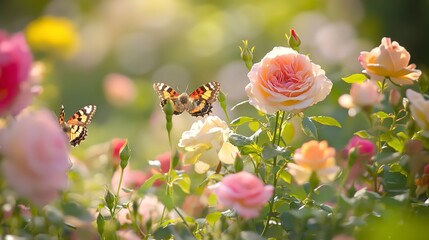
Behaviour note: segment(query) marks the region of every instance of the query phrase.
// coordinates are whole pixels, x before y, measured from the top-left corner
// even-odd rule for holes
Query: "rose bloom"
[[[217,166],[220,161],[226,164],[233,164],[239,151],[235,146],[228,142],[229,137],[232,132],[228,127],[227,123],[223,121],[217,116],[208,116],[205,120],[201,120],[196,122],[192,125],[190,130],[183,132],[180,140],[178,146],[184,148],[185,152],[183,158],[185,164],[194,164],[194,168],[197,173],[204,173],[208,171],[210,167]]]
[[[332,87],[332,82],[326,77],[324,72],[319,65],[313,64],[306,55],[300,54],[291,48],[281,47],[276,47],[265,55],[261,62],[254,64],[248,74],[250,82],[245,89],[250,101],[248,102],[261,111],[268,114],[274,113],[280,110],[294,113],[298,113],[303,111],[307,108],[325,99],[330,92]]]
[[[361,108],[371,107],[375,105],[379,105],[384,98],[384,95],[380,93],[377,84],[373,81],[367,80],[361,84],[357,83],[353,83],[350,90],[350,94],[343,94],[338,100],[339,104],[343,107],[349,109],[349,115],[354,116],[358,113]]]
[[[410,55],[408,51],[397,43],[396,41],[392,42],[390,38],[384,37],[381,41],[381,45],[378,47],[371,50],[371,52],[362,51],[358,59],[360,63],[365,70],[363,72],[367,74],[371,77],[371,80],[382,81],[387,77],[394,83],[400,85],[412,85],[414,80],[416,80],[421,76],[421,71],[416,69],[416,64],[409,64],[410,59]]]
[[[358,136],[353,136],[348,143],[344,150],[344,154],[345,154],[347,158],[351,150],[355,149],[357,156],[355,163],[351,166],[347,181],[347,183],[351,184],[357,180],[362,177],[366,170],[366,166],[370,161],[371,157],[375,155],[376,151],[376,145],[369,140],[361,138]],[[346,167],[348,163],[347,161],[343,161],[343,167]],[[355,185],[355,188],[358,188],[360,186]]]
[[[128,105],[134,102],[137,96],[137,90],[135,84],[132,80],[125,76],[120,74],[112,73],[105,77],[103,85],[104,89],[104,93],[108,102],[114,106],[121,107]]]
[[[32,55],[22,33],[18,33],[8,37],[7,33],[0,31],[0,116],[12,110],[12,106],[15,105],[22,88],[26,87],[28,84],[26,83],[29,77],[32,61]],[[19,106],[15,106],[13,110],[14,115],[17,115],[20,110]],[[22,101],[18,101],[18,105],[22,105]],[[23,97],[22,95],[19,99]]]
[[[115,166],[115,167],[119,166],[121,160],[120,157],[120,152],[122,148],[123,148],[127,141],[126,139],[114,138],[111,142],[112,158],[113,162],[113,166]]]
[[[1,164],[3,175],[9,186],[13,189],[20,195],[30,200],[39,206],[44,206],[59,196],[60,191],[66,189],[68,185],[67,172],[70,168],[70,164],[68,154],[68,148],[69,144],[64,133],[59,126],[57,118],[49,110],[39,110],[22,116],[1,132],[0,143],[0,148],[4,158]]]
[[[406,94],[407,97],[410,103],[409,109],[410,109],[412,116],[416,122],[423,130],[422,134],[425,136],[429,137],[429,101],[424,99],[423,95],[411,89],[407,89]]]
[[[301,185],[309,181],[312,173],[315,172],[317,176],[322,183],[325,183],[333,181],[340,169],[339,167],[335,165],[335,156],[336,152],[334,148],[328,147],[328,143],[325,141],[318,142],[318,141],[313,140],[303,144],[301,148],[295,150],[294,155],[294,159],[295,163],[287,163],[287,169],[294,178],[297,183]]]
[[[237,213],[239,215],[245,219],[255,218],[259,216],[259,213],[262,208],[270,199],[273,193],[273,186],[269,185],[265,186],[261,180],[254,175],[250,173],[242,171],[237,173],[228,175],[223,178],[222,181],[210,187],[216,195],[218,200],[222,206],[233,208]]]

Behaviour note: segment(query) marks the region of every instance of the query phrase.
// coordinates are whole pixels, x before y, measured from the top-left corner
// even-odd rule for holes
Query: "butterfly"
[[[207,115],[211,112],[212,108],[212,103],[215,102],[220,91],[220,84],[217,82],[210,82],[201,86],[194,91],[190,94],[184,93],[180,94],[171,87],[166,84],[162,83],[154,83],[153,86],[154,89],[158,94],[161,101],[160,103],[162,108],[164,107],[169,100],[171,100],[173,104],[174,110],[174,114],[176,115],[180,114],[186,110],[190,114],[197,117]]]
[[[96,105],[88,105],[82,108],[75,113],[66,122],[64,121],[65,117],[64,107],[62,104],[61,111],[59,117],[59,123],[62,129],[67,135],[72,146],[76,146],[87,137],[87,125],[90,124],[91,120],[95,113],[96,109]]]

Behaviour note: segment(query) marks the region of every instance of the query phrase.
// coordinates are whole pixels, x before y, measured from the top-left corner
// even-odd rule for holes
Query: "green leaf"
[[[393,118],[394,116],[390,114],[386,113],[382,111],[379,111],[373,114],[373,116],[374,116],[382,121],[383,121],[387,118]]]
[[[171,230],[170,230],[169,226],[164,226],[166,227],[161,227],[155,230],[153,234],[154,239],[170,239],[170,238],[172,234]]]
[[[145,182],[139,189],[138,192],[139,194],[143,194],[146,193],[149,188],[152,187],[153,184],[156,180],[161,179],[165,180],[165,176],[163,174],[157,173],[153,175],[147,180]]]
[[[189,194],[190,192],[191,179],[190,178],[187,174],[183,174],[179,179],[180,180],[175,181],[175,185],[176,184],[180,187],[183,192]]]
[[[243,136],[245,135],[236,134],[232,134],[229,139],[230,142],[234,145],[238,147],[248,145],[253,143],[253,140],[249,137]]]
[[[327,116],[312,116],[314,117],[310,117],[310,119],[319,123],[323,125],[332,126],[334,126],[340,128],[342,127],[340,123],[335,119],[331,117]]]
[[[371,136],[366,130],[363,130],[359,131],[353,134],[358,136],[365,139],[369,139]]]
[[[270,144],[266,144],[268,145],[263,146],[263,148],[261,156],[264,159],[268,159],[273,158],[277,156],[281,155],[287,151],[283,148],[276,145]]]
[[[239,172],[242,171],[244,166],[242,158],[238,155],[237,155],[234,162],[234,166],[235,172]]]
[[[301,128],[305,135],[306,135],[312,138],[317,139],[318,137],[318,135],[316,127],[314,123],[310,118],[306,117],[304,117],[301,123]]]
[[[231,126],[239,126],[245,123],[249,122],[258,121],[255,119],[250,117],[244,116],[240,117],[239,117],[231,121]]]
[[[369,79],[363,74],[354,74],[350,75],[346,77],[342,78],[342,80],[348,83],[363,83],[365,80]]]
[[[295,135],[295,129],[292,123],[288,122],[286,122],[283,124],[283,128],[281,134],[282,138],[288,143],[292,141],[292,140]]]
[[[207,214],[206,219],[206,220],[209,225],[209,226],[213,227],[215,223],[219,220],[222,215],[222,213],[220,212],[214,212]]]
[[[292,178],[289,172],[284,170],[280,170],[279,178],[286,182],[287,183],[291,183]]]
[[[402,152],[404,146],[403,142],[399,139],[395,137],[392,137],[390,141],[389,141],[386,143],[396,151],[398,152]]]
[[[251,121],[253,122],[249,122],[248,125],[249,129],[253,131],[254,132],[255,132],[259,129],[260,125],[259,122],[255,121]]]

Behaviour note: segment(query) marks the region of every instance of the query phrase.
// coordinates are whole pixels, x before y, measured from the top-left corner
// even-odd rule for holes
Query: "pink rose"
[[[59,196],[59,191],[66,189],[68,185],[67,175],[70,165],[68,154],[68,148],[69,144],[64,133],[59,126],[57,118],[48,110],[41,110],[36,112],[31,113],[21,116],[18,121],[14,122],[0,133],[0,143],[1,151],[4,157],[1,163],[3,175],[9,186],[13,189],[20,195],[27,198],[31,201],[40,206],[44,206]]]
[[[343,94],[338,100],[339,104],[343,107],[349,109],[349,116],[355,116],[361,108],[371,107],[375,105],[379,105],[384,98],[384,95],[380,93],[377,84],[373,81],[367,80],[360,84],[358,83],[354,83],[351,85],[350,94]]]
[[[122,107],[127,105],[133,102],[137,96],[137,89],[134,82],[124,75],[114,73],[106,76],[104,80],[104,91],[106,98],[110,104],[118,107]]]
[[[32,55],[22,33],[18,33],[10,37],[4,32],[0,30],[0,110],[0,115],[3,115],[11,110],[11,108],[22,91],[26,92],[27,95],[30,94],[28,83],[25,82],[28,80],[32,61]],[[20,96],[18,106],[14,107],[12,114],[17,115],[19,111],[23,108],[22,105],[26,106],[27,102],[25,96]]]
[[[150,178],[151,175],[139,170],[132,170],[128,165],[124,170],[121,186],[121,188],[136,189],[138,189],[146,180]],[[121,168],[117,168],[112,178],[112,188],[115,193],[118,189],[121,172]],[[120,191],[120,196],[122,197],[126,197],[131,195],[121,190]]]
[[[267,53],[261,61],[253,65],[248,75],[250,82],[245,89],[250,101],[248,102],[261,111],[268,114],[274,113],[280,110],[294,113],[298,113],[303,111],[307,108],[325,99],[330,92],[332,87],[332,82],[326,77],[324,72],[319,65],[313,64],[306,55],[300,54],[291,48],[281,47],[275,47],[271,52]]]
[[[270,199],[273,193],[273,186],[269,185],[265,186],[261,180],[252,174],[247,172],[241,172],[225,176],[222,181],[216,184],[211,187],[214,191],[221,205],[228,207],[232,207],[237,213],[239,215],[246,219],[255,218],[259,216],[259,213],[262,208]]]
[[[384,37],[381,42],[380,46],[371,50],[371,52],[362,51],[358,59],[360,63],[365,70],[363,72],[367,74],[371,77],[371,80],[380,81],[384,80],[387,77],[396,84],[401,85],[410,85],[414,83],[413,81],[418,79],[421,75],[421,71],[416,69],[416,64],[409,64],[410,59],[410,55],[408,51],[397,43],[396,41],[392,42],[390,38]]]

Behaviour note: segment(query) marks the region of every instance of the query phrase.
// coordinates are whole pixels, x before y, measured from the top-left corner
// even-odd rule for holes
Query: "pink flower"
[[[371,80],[380,81],[384,80],[388,76],[393,83],[400,85],[410,85],[414,83],[413,81],[418,79],[421,75],[421,71],[416,69],[416,64],[409,64],[410,59],[410,55],[408,51],[397,43],[396,41],[392,42],[390,38],[384,37],[381,41],[381,45],[378,47],[371,50],[371,52],[362,51],[358,59],[362,66],[366,70],[362,71],[371,77]]]
[[[113,105],[118,107],[122,107],[128,105],[134,101],[137,95],[137,90],[134,82],[124,75],[114,73],[106,76],[104,80],[104,91],[107,101]]]
[[[357,83],[353,83],[351,87],[350,94],[345,94],[341,96],[338,100],[339,104],[343,107],[349,109],[349,116],[355,116],[361,108],[371,107],[375,105],[379,105],[384,98],[384,95],[380,93],[377,84],[373,81],[367,80],[361,84]]]
[[[245,89],[250,101],[248,102],[262,112],[269,114],[274,113],[280,110],[294,113],[298,113],[303,111],[307,108],[325,99],[330,92],[332,87],[332,82],[326,77],[324,72],[319,65],[313,64],[306,55],[300,54],[291,48],[281,47],[275,47],[271,52],[267,53],[261,61],[253,65],[248,75],[250,82]]]
[[[182,208],[185,213],[193,217],[196,217],[201,216],[202,213],[205,207],[201,200],[201,196],[193,195],[190,195],[186,196],[184,201],[182,205]]]
[[[270,199],[273,193],[273,186],[269,185],[265,186],[261,180],[252,174],[243,171],[241,172],[225,176],[222,181],[216,184],[211,187],[214,191],[221,205],[228,207],[232,207],[237,213],[237,214],[246,219],[255,218],[259,216],[259,213],[262,208]]]
[[[32,55],[22,33],[18,33],[10,37],[4,32],[0,30],[0,115],[3,115],[8,112],[13,110],[12,114],[16,116],[23,107],[21,106],[26,104],[20,102],[29,103],[23,100],[24,96],[20,96],[18,106],[11,110],[11,108],[22,91],[27,92],[28,86],[27,79],[28,81],[32,60]]]
[[[348,143],[344,150],[344,155],[348,156],[351,150],[355,149],[357,156],[355,163],[351,166],[347,181],[350,184],[357,181],[362,177],[366,170],[366,166],[369,162],[372,156],[376,155],[376,145],[369,140],[361,138],[358,136],[353,136]],[[348,165],[347,161],[343,161],[344,167]],[[355,188],[360,188],[359,186],[355,184]]]
[[[121,188],[136,189],[138,189],[146,180],[150,178],[151,175],[139,170],[132,170],[128,165],[124,170],[121,186]],[[112,189],[116,192],[118,188],[121,172],[121,168],[117,168],[112,178]],[[121,197],[125,197],[129,196],[129,194],[121,190],[120,195]]]
[[[127,141],[126,139],[113,138],[111,142],[112,153],[113,165],[116,166],[114,167],[119,166],[120,160],[121,162],[120,156],[120,152],[122,148],[123,148]]]
[[[31,201],[40,206],[44,206],[59,196],[59,191],[66,189],[68,185],[67,175],[70,165],[68,154],[68,142],[58,123],[57,119],[52,113],[47,110],[41,110],[36,112],[31,113],[21,116],[18,121],[14,122],[1,132],[0,141],[1,151],[4,157],[1,163],[3,174],[9,186],[13,189],[20,195],[27,198]]]
[[[304,184],[306,182],[310,179],[312,173],[315,172],[320,181],[324,183],[330,182],[334,180],[336,176],[339,171],[339,167],[335,165],[335,156],[336,152],[334,148],[328,146],[328,143],[325,141],[318,142],[318,141],[313,140],[303,144],[301,148],[297,149],[294,154],[294,159],[295,163],[287,163],[287,169],[294,178],[296,182],[300,185]]]

